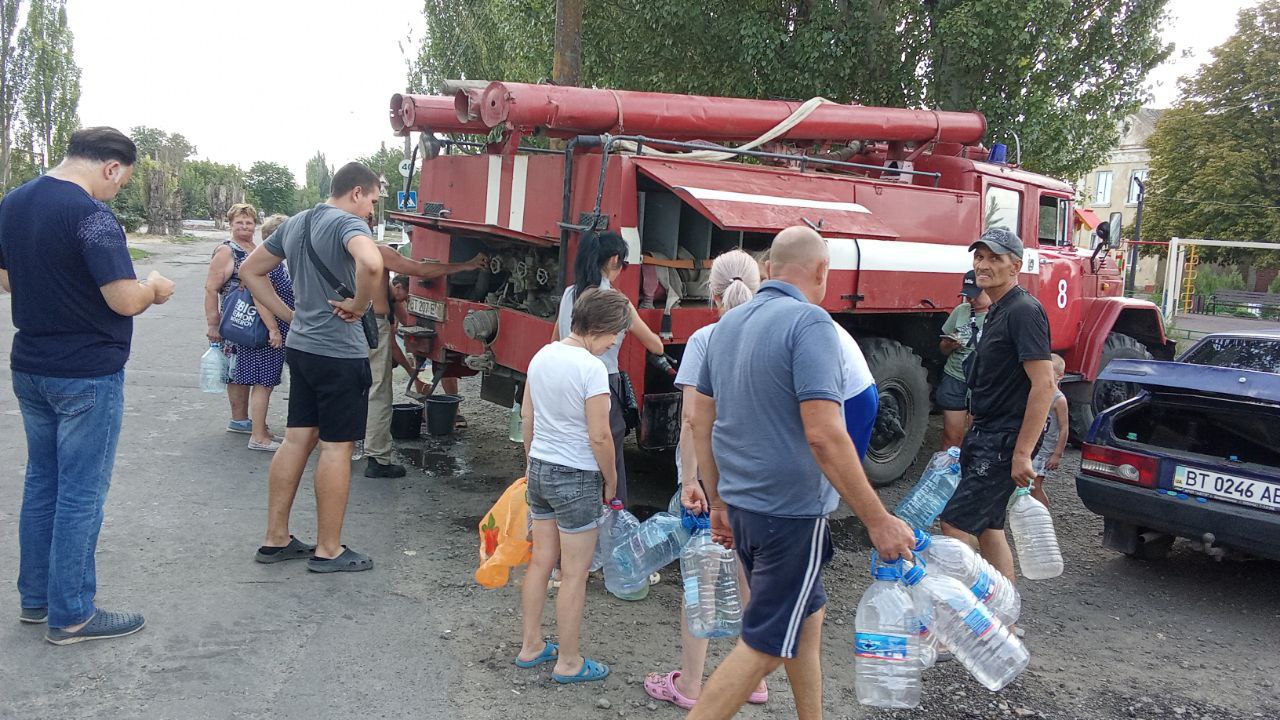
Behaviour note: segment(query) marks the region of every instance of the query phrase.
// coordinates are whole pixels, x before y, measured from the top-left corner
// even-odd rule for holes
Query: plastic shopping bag
[[[532,544],[529,538],[528,509],[526,497],[527,479],[522,477],[514,482],[502,495],[478,525],[480,564],[475,574],[476,581],[484,587],[492,589],[504,586],[508,582],[510,568],[529,563]]]

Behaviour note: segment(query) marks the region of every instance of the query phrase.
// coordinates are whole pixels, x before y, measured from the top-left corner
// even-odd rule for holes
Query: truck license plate
[[[1173,478],[1173,486],[1190,494],[1200,495],[1224,499],[1235,503],[1257,507],[1275,511],[1280,510],[1280,485],[1182,466],[1176,466]]]
[[[445,322],[445,304],[441,301],[415,296],[410,296],[407,300],[407,309],[412,314],[441,322]]]

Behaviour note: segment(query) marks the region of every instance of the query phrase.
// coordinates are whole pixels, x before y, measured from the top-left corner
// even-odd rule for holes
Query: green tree
[[[20,0],[1,0],[0,5],[0,192],[7,191],[12,171],[11,159],[16,123],[21,114],[21,101],[27,81],[27,52],[20,52],[21,45],[14,42],[18,23]]]
[[[26,53],[28,74],[23,97],[23,110],[26,130],[33,150],[44,154],[47,166],[56,163],[60,158],[72,133],[78,126],[77,108],[80,94],[81,71],[74,59],[73,35],[67,24],[65,0],[31,0],[25,25],[19,35],[19,44]]]
[[[1065,179],[1083,176],[1116,144],[1120,120],[1141,105],[1143,78],[1170,53],[1158,36],[1166,0],[639,0],[616,0],[586,5],[582,43],[582,84],[640,90],[747,97],[826,98],[875,105],[983,111],[989,122],[988,141],[1012,143],[1015,132],[1021,140],[1023,165]],[[411,90],[439,90],[447,77],[535,82],[550,76],[555,0],[426,0],[424,10],[426,29]],[[622,41],[618,28],[643,41]]]
[[[183,135],[145,126],[135,126],[130,131],[130,135],[138,149],[139,158],[131,185],[135,186],[136,198],[131,195],[114,203],[119,214],[133,214],[135,199],[140,205],[140,213],[145,218],[149,233],[164,235],[180,235],[183,216],[193,213],[183,181],[188,160],[197,150]]]
[[[253,164],[245,175],[245,185],[250,202],[267,214],[283,213],[290,214],[295,210],[297,184],[289,168],[276,163],[260,161]]]
[[[218,201],[218,194],[224,192],[216,188],[225,188],[231,202],[242,201],[244,194],[244,174],[237,166],[205,160],[196,160],[185,164],[183,168],[180,183],[182,190],[186,214],[191,217],[197,217],[214,220],[217,226],[221,228],[229,205],[223,207],[223,203]]]
[[[305,170],[306,187],[316,193],[319,198],[329,198],[333,170],[328,164],[323,152],[318,151],[307,163]]]
[[[1148,143],[1152,155],[1144,221],[1144,240],[1177,237],[1280,242],[1280,156],[1277,151],[1280,134],[1280,0],[1264,0],[1255,7],[1240,12],[1235,34],[1213,52],[1214,60],[1180,82],[1181,95],[1176,105],[1161,116]],[[1280,265],[1280,255],[1273,251],[1204,247],[1199,250],[1202,260],[1226,264],[1246,262],[1266,266]]]

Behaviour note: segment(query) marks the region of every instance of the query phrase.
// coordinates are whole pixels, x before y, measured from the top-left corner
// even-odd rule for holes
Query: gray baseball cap
[[[971,252],[980,245],[984,245],[998,254],[1012,254],[1021,259],[1024,253],[1024,246],[1022,241],[1014,232],[1002,227],[995,227],[987,230],[974,242],[968,248]]]

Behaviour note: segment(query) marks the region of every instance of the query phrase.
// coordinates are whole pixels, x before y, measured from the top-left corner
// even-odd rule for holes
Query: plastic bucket
[[[420,403],[401,403],[393,405],[390,432],[393,438],[402,440],[413,439],[420,437],[424,408]]]
[[[433,395],[426,398],[426,424],[428,434],[437,436],[444,435],[449,435],[453,433],[461,397],[456,395]]]

